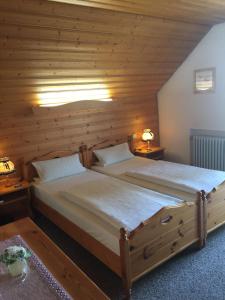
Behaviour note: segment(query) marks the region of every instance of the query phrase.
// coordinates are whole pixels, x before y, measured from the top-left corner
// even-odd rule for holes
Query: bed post
[[[207,233],[207,210],[208,212],[207,207],[207,205],[208,201],[206,192],[203,190],[202,191],[203,210],[203,222],[204,238],[205,243],[206,245]]]
[[[199,192],[199,210],[198,214],[199,218],[199,238],[200,236],[199,243],[199,247],[200,249],[204,247],[206,243],[207,233],[207,199],[206,194],[204,190],[201,190],[201,192]]]
[[[81,157],[82,163],[84,166],[84,167],[89,168],[89,164],[88,155],[87,151],[88,153],[87,146],[85,145],[81,145],[79,148],[79,152]]]
[[[131,276],[131,270],[129,244],[128,234],[126,230],[123,228],[121,228],[120,231],[120,254],[121,266],[121,270],[123,285],[123,295],[126,300],[130,299],[131,295],[131,289],[132,285]]]
[[[134,153],[135,149],[134,148],[134,140],[133,135],[129,135],[128,138],[128,144],[131,152]]]

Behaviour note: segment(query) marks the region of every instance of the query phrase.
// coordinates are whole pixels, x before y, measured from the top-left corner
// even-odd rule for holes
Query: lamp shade
[[[7,175],[15,172],[15,167],[13,163],[13,162],[10,161],[8,157],[3,157],[5,158],[0,158],[0,176],[3,175]]]
[[[144,131],[142,135],[143,142],[144,141],[150,141],[154,139],[154,135],[152,131],[150,130],[152,129],[144,129]]]

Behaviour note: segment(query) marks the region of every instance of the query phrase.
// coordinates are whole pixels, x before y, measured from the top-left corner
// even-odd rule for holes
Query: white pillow
[[[74,155],[60,158],[58,158],[49,160],[32,162],[32,164],[35,168],[36,169],[41,181],[43,182],[50,181],[55,179],[64,177],[76,174],[78,174],[85,171],[86,167],[85,169],[80,162],[78,153]]]
[[[99,150],[94,150],[94,153],[98,159],[98,165],[103,166],[104,166],[119,162],[133,158],[134,156],[130,151],[129,147],[127,143],[125,143],[111,147]]]

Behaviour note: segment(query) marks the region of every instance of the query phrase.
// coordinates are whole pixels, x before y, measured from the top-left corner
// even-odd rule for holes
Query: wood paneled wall
[[[161,86],[171,75],[210,28],[208,25],[193,24],[158,18],[83,6],[65,4],[54,2],[34,0],[0,0],[0,156],[6,155],[17,161],[27,160],[50,151],[61,149],[77,149],[82,142],[90,145],[109,139],[120,142],[127,140],[127,135],[133,132],[141,132],[145,127],[150,127],[156,135],[156,142],[158,142],[158,116],[156,95]],[[108,89],[113,102],[78,102],[61,107],[48,109],[44,108],[32,110],[31,106],[37,106],[40,95],[45,92],[74,91],[99,90]]]

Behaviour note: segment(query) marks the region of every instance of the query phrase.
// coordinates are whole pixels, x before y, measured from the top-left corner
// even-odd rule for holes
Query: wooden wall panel
[[[93,7],[65,4],[43,0],[1,0],[0,6],[0,156],[5,155],[10,156],[12,160],[20,162],[53,150],[64,149],[72,149],[76,150],[81,143],[94,144],[108,139],[119,142],[125,141],[128,135],[134,132],[141,133],[144,128],[150,127],[156,135],[156,144],[159,140],[158,133],[158,116],[156,95],[161,86],[173,73],[199,41],[208,31],[211,26],[204,24],[186,23],[175,20],[127,13]],[[107,90],[113,102],[87,101],[79,102],[56,108],[37,108],[41,95],[46,92],[60,94],[64,99],[68,97],[68,93],[98,93],[99,100]],[[82,3],[87,1],[75,1]]]

